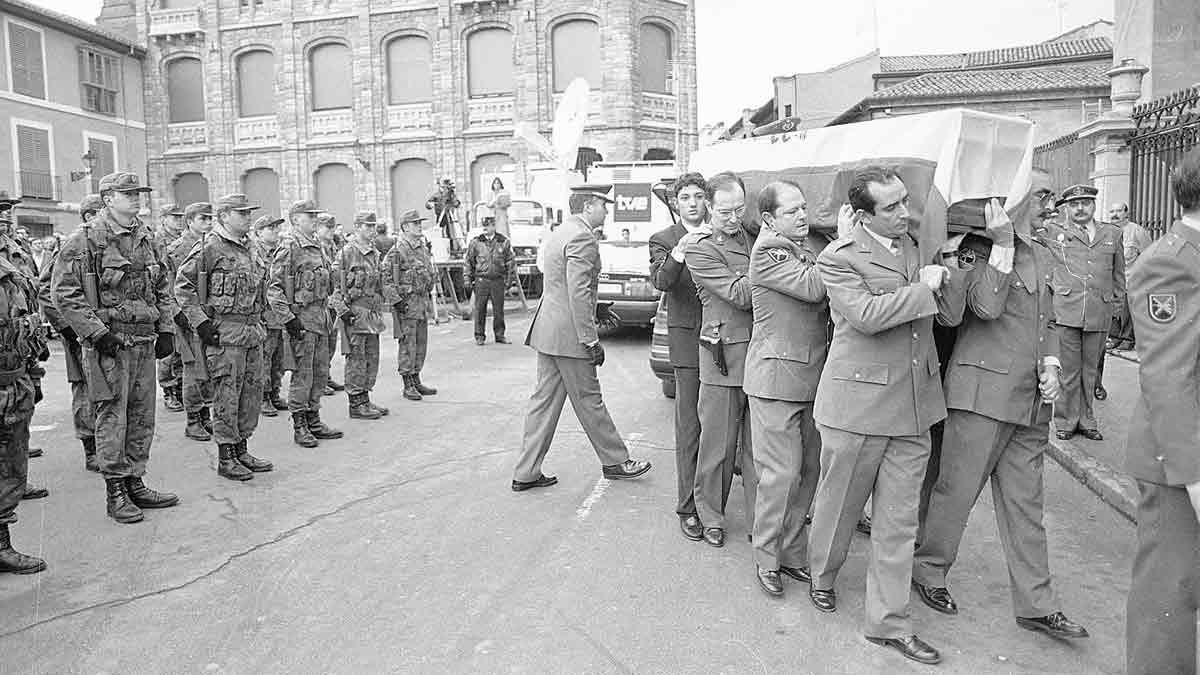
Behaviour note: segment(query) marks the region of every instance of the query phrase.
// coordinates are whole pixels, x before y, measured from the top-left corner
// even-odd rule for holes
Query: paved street
[[[423,376],[441,395],[419,403],[402,400],[393,344],[389,339],[377,399],[393,413],[378,422],[348,421],[344,393],[326,400],[326,419],[348,435],[309,451],[292,445],[288,418],[263,419],[250,449],[275,462],[277,470],[240,485],[215,476],[215,446],[183,440],[183,415],[161,411],[148,481],[153,486],[181,493],[181,506],[153,513],[138,525],[119,525],[105,516],[103,483],[82,469],[81,450],[71,434],[61,354],[56,351],[46,383],[47,399],[34,418],[34,443],[46,448],[46,457],[30,461],[33,480],[53,491],[49,500],[22,503],[12,537],[19,548],[46,557],[50,571],[33,577],[0,576],[0,673],[365,673],[369,672],[820,673],[929,672],[956,673],[1117,673],[1123,670],[1124,603],[1133,538],[1133,526],[1049,460],[1045,474],[1051,561],[1065,611],[1092,631],[1092,639],[1065,644],[1015,626],[988,491],[972,518],[950,586],[963,612],[946,618],[913,601],[917,630],[944,653],[941,667],[924,668],[862,640],[861,631],[867,540],[858,535],[839,583],[840,610],[825,616],[810,606],[804,588],[792,582],[784,600],[769,600],[757,587],[742,521],[740,486],[735,484],[728,546],[720,550],[682,539],[675,520],[671,410],[647,364],[648,331],[610,339],[601,378],[610,410],[636,456],[655,461],[646,480],[608,483],[568,408],[546,468],[561,480],[554,488],[515,495],[508,489],[525,403],[534,381],[534,352],[518,345],[475,347],[469,323],[457,321],[431,330],[431,357]],[[1107,381],[1114,403],[1137,375],[1131,364],[1113,360]],[[521,338],[528,319],[516,312],[510,322],[510,337]],[[1122,426],[1105,420],[1105,434]]]

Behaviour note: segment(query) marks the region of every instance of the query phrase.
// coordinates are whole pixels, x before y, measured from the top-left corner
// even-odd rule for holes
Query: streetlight
[[[70,182],[77,182],[91,176],[95,167],[96,157],[90,149],[80,158],[88,168],[82,171],[70,171]]]

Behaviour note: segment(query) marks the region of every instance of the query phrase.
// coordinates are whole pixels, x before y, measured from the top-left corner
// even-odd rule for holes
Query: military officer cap
[[[275,217],[268,215],[264,215],[257,218],[254,222],[252,226],[255,231],[259,230],[276,227],[284,222],[284,218]]]
[[[251,204],[245,194],[235,193],[220,197],[215,207],[219,210],[250,211],[262,208],[259,205]]]
[[[373,226],[377,224],[377,215],[373,212],[360,212],[355,215],[354,222],[355,226],[364,225],[371,225]]]
[[[322,212],[317,215],[317,223],[323,227],[332,228],[336,226],[336,220],[333,214],[326,212]]]
[[[81,202],[79,208],[79,212],[81,216],[91,213],[95,213],[104,208],[104,202],[99,194],[88,194]],[[179,215],[183,215],[183,211],[179,211]]]
[[[189,220],[199,215],[206,215],[211,216],[213,212],[212,204],[208,202],[196,202],[188,206],[185,211],[185,217]]]
[[[318,214],[321,213],[321,209],[319,209],[313,200],[302,200],[292,204],[288,211],[289,215],[304,213]]]
[[[414,209],[409,209],[400,214],[399,223],[401,225],[414,222],[418,222],[426,220],[426,218],[422,216]]]
[[[5,211],[0,211],[0,223],[11,225],[13,224],[13,219],[11,210],[7,210]]]
[[[178,205],[174,203],[169,203],[160,208],[159,215],[161,217],[176,216],[181,216],[185,215],[185,211]]]
[[[7,211],[17,204],[21,203],[20,198],[10,198],[7,191],[0,191],[0,211]]]
[[[101,178],[99,184],[99,193],[114,191],[119,192],[151,192],[152,188],[140,185],[140,180],[136,174],[125,172],[115,172],[107,175]]]
[[[613,187],[611,184],[583,184],[574,186],[569,189],[576,194],[583,194],[604,200],[607,203],[614,203],[614,199],[609,196],[609,192],[611,192]]]
[[[1098,194],[1098,189],[1091,186],[1079,184],[1080,185],[1074,185],[1064,190],[1054,205],[1057,207],[1072,201],[1083,200],[1095,200]]]

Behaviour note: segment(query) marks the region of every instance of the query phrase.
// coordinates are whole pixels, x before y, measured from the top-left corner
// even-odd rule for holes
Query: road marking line
[[[592,508],[600,499],[612,481],[605,478],[600,478],[595,485],[591,493],[584,500],[576,511],[577,519],[581,521],[586,519],[590,514]]]

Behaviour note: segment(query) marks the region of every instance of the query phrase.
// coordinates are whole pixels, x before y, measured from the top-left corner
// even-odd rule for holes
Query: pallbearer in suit
[[[542,464],[552,442],[565,400],[570,397],[574,411],[600,459],[604,476],[611,479],[636,478],[652,468],[648,461],[631,460],[602,399],[596,368],[604,363],[604,351],[599,341],[595,318],[600,259],[595,231],[604,225],[611,185],[584,185],[573,188],[570,203],[572,215],[552,233],[544,244],[544,288],[525,342],[538,352],[536,386],[525,423],[521,453],[514,471],[512,490],[519,491],[553,485],[558,479],[542,474]]]

